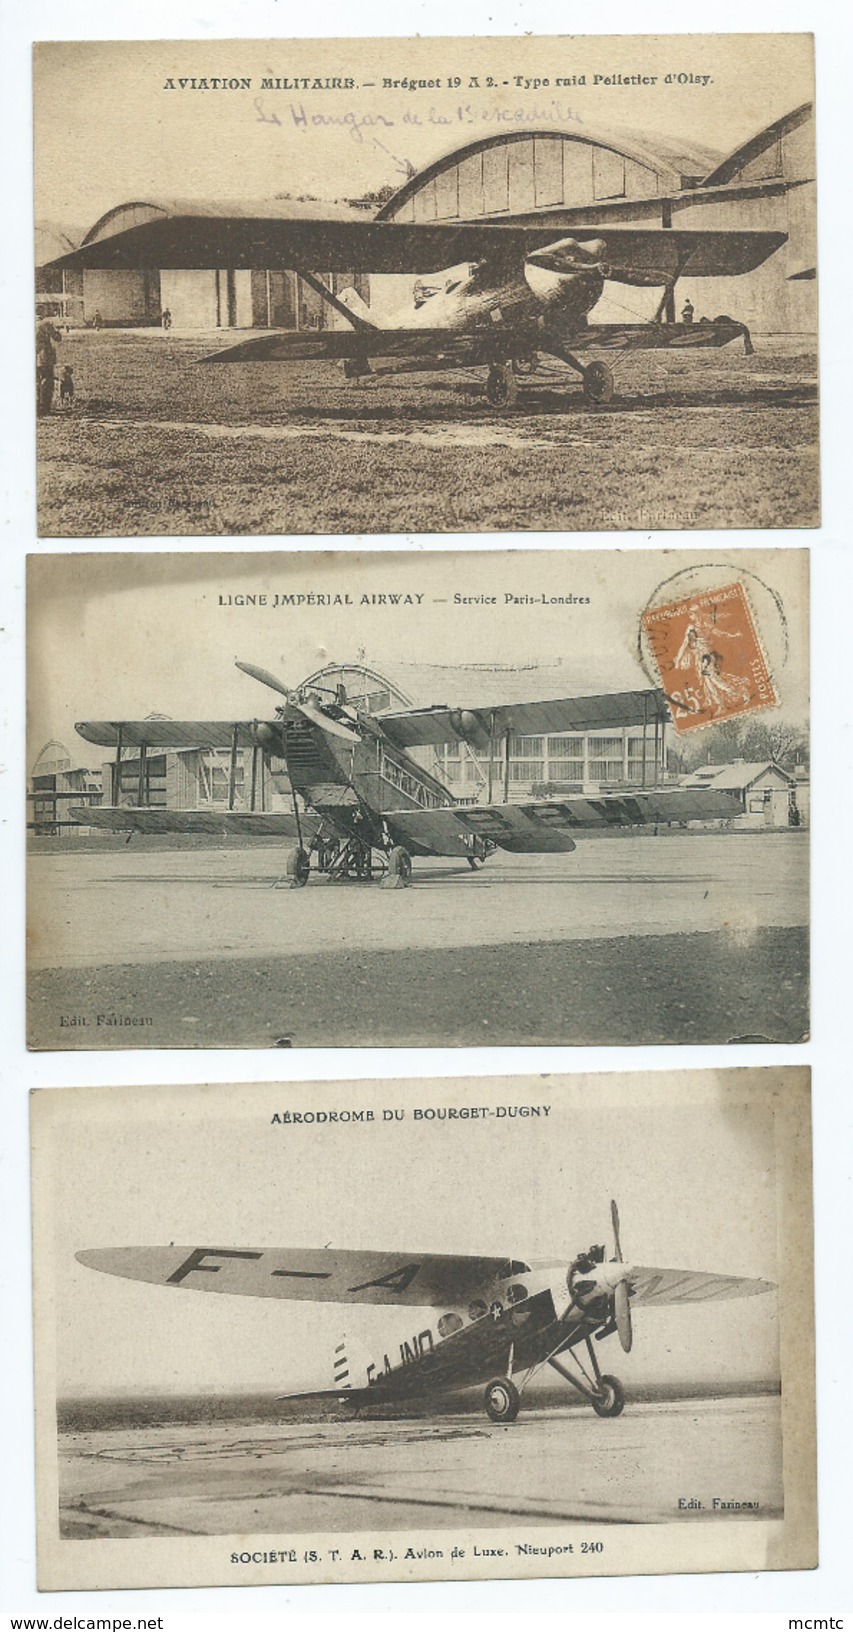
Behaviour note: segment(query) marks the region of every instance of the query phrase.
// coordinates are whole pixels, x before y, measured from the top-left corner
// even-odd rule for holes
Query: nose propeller
[[[614,1317],[620,1342],[624,1352],[631,1352],[633,1335],[628,1282],[626,1277],[619,1280],[614,1291]],[[621,1245],[619,1213],[616,1201],[611,1199],[611,1214],[616,1262],[624,1262]]]
[[[352,743],[359,743],[361,739],[359,734],[327,713],[315,704],[298,696],[276,677],[266,670],[241,660],[235,660],[236,666],[243,672],[272,689],[287,699],[291,706],[297,709],[308,719],[327,733]]]

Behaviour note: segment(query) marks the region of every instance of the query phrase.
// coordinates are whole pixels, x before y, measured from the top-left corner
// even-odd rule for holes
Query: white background
[[[732,1627],[753,1611],[775,1612],[765,1625],[784,1625],[783,1616],[840,1616],[853,1605],[850,1566],[853,1514],[851,1470],[851,1023],[853,992],[850,808],[853,801],[850,746],[853,513],[850,498],[853,428],[850,405],[853,231],[851,227],[851,98],[853,91],[850,11],[840,0],[700,0],[692,5],[605,0],[569,8],[549,0],[477,0],[463,9],[456,0],[413,0],[404,8],[379,0],[336,9],[289,5],[267,0],[126,0],[120,8],[106,0],[5,0],[0,68],[0,116],[4,126],[2,296],[0,578],[2,757],[0,828],[3,868],[3,942],[0,956],[3,1248],[0,1254],[0,1317],[6,1339],[2,1391],[2,1610],[25,1615],[155,1616],[201,1612],[203,1619],[326,1612],[336,1617],[393,1612],[573,1613],[619,1612],[607,1628],[630,1626],[637,1612],[677,1612],[679,1629],[697,1612],[732,1612]],[[400,1051],[312,1051],[310,1055],[201,1052],[27,1055],[24,1046],[24,556],[29,549],[73,550],[74,543],[38,543],[35,533],[32,325],[32,217],[30,43],[37,38],[207,38],[480,33],[795,31],[816,31],[822,413],[823,527],[818,533],[725,534],[724,545],[812,545],[813,699],[813,1042],[805,1049],[764,1047],[713,1049]],[[27,1091],[33,1085],[398,1076],[533,1070],[615,1070],[804,1062],[814,1067],[821,1566],[809,1574],[353,1588],[267,1588],[38,1595],[35,1590],[31,1359]],[[513,540],[531,548],[655,544],[655,535],[546,535]],[[414,548],[491,548],[499,541],[484,536],[409,541]],[[668,534],[663,544],[707,547],[707,534]],[[181,540],[181,547],[220,549],[224,540]],[[383,541],[348,538],[338,548],[372,548]],[[108,539],[86,548],[116,548]]]

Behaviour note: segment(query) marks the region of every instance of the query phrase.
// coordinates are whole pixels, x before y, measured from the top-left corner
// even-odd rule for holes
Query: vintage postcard
[[[34,1048],[797,1042],[808,1033],[808,553],[799,550],[677,551],[510,551],[457,553],[99,554],[29,559],[29,1041]]]
[[[669,36],[53,42],[34,47],[38,530],[48,536],[279,534],[814,527],[819,521],[813,40],[810,34],[673,35]]]
[[[32,1096],[39,1582],[41,1589],[376,1581],[806,1569],[817,1564],[809,1073],[801,1068],[560,1077],[42,1090]]]

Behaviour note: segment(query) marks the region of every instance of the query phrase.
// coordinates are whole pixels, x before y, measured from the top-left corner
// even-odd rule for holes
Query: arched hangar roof
[[[568,146],[585,147],[611,153],[653,173],[665,183],[665,190],[681,186],[683,178],[697,184],[720,159],[720,153],[703,145],[625,131],[599,131],[586,126],[581,130],[568,130],[564,127],[522,125],[516,129],[505,127],[461,145],[454,145],[406,181],[377,212],[377,219],[394,219],[410,200],[432,181],[464,161],[496,149],[534,141],[560,141]]]
[[[813,104],[808,101],[765,127],[734,150],[728,157],[706,176],[702,186],[708,187],[724,185],[739,179],[747,179],[747,174],[751,167],[779,142],[810,122],[813,116]]]
[[[72,252],[78,247],[79,239],[77,240],[65,229],[50,222],[37,222],[35,226],[35,267],[42,267],[48,263]]]
[[[82,241],[82,245],[89,245],[118,232],[147,224],[159,218],[196,216],[205,219],[242,217],[251,220],[267,220],[277,217],[284,219],[327,220],[332,219],[365,221],[365,211],[346,205],[314,200],[279,198],[264,201],[226,200],[134,200],[121,203],[108,210],[90,227]]]

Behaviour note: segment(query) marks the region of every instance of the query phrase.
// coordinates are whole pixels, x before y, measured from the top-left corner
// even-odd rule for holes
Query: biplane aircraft
[[[344,1338],[333,1348],[318,1389],[279,1398],[329,1398],[354,1409],[394,1401],[410,1401],[485,1385],[484,1408],[493,1423],[515,1421],[524,1391],[534,1374],[548,1363],[603,1417],[619,1416],[626,1396],[618,1377],[601,1372],[594,1344],[616,1333],[625,1353],[633,1347],[632,1307],[700,1304],[755,1296],[774,1289],[770,1281],[695,1271],[634,1265],[623,1260],[616,1201],[611,1206],[615,1253],[595,1244],[568,1263],[458,1255],[430,1255],[327,1249],[248,1249],[160,1246],[83,1250],[75,1256],[86,1267],[156,1285],[242,1295],[352,1304],[391,1305],[401,1311],[375,1353]]]
[[[80,722],[75,728],[88,742],[115,749],[111,805],[71,807],[70,817],[87,826],[128,833],[199,832],[281,837],[294,840],[284,870],[293,887],[307,884],[312,869],[332,880],[381,878],[384,887],[403,887],[412,879],[412,857],[461,857],[474,870],[498,848],[521,855],[573,852],[577,835],[589,830],[732,818],[740,810],[734,795],[712,789],[656,788],[510,803],[510,747],[515,734],[571,732],[636,725],[653,731],[656,743],[671,708],[682,707],[654,689],[477,709],[442,705],[374,715],[348,700],[344,686],[325,690],[312,679],[293,691],[265,670],[240,661],[237,667],[286,698],[271,720],[192,722],[156,719],[131,722]],[[161,808],[148,803],[148,751],[193,748],[230,749],[228,810]],[[487,759],[487,800],[483,804],[458,802],[440,779],[417,762],[409,750],[447,744],[479,750]],[[286,765],[293,810],[265,810],[266,764],[272,756]],[[123,750],[139,751],[136,803],[123,803]],[[235,808],[239,751],[252,751],[248,809]],[[503,802],[493,802],[493,790],[502,783]]]
[[[274,331],[214,354],[203,361],[228,363],[338,360],[350,380],[372,374],[485,367],[485,397],[496,410],[510,405],[517,397],[519,376],[534,372],[543,353],[560,360],[580,376],[587,401],[602,405],[614,396],[614,373],[600,357],[583,363],[584,352],[721,347],[742,336],[747,354],[752,350],[748,328],[728,316],[688,323],[675,321],[674,289],[679,278],[729,277],[754,271],[787,240],[784,232],[764,230],[690,230],[610,225],[584,228],[582,237],[566,235],[565,211],[541,209],[528,214],[454,222],[406,222],[368,217],[356,208],[287,200],[254,205],[138,204],[130,227],[116,211],[106,216],[81,248],[51,263],[55,269],[286,269],[296,272],[345,326],[309,332]],[[410,306],[380,323],[353,288],[336,294],[323,278],[346,272],[417,275]],[[651,322],[595,325],[587,321],[609,282],[663,291]]]

